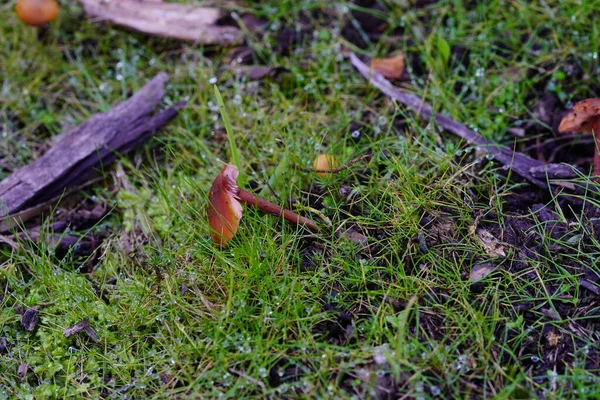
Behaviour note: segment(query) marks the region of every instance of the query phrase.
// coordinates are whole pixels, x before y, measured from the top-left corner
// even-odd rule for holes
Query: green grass
[[[171,42],[85,21],[79,8],[63,0],[63,11],[43,43],[14,17],[11,4],[0,5],[0,179],[39,156],[52,137],[123,100],[161,70],[172,75],[165,104],[189,101],[181,115],[133,156],[119,161],[127,179],[113,179],[120,190],[115,196],[109,186],[97,186],[84,194],[107,202],[115,211],[92,230],[110,232],[92,273],[80,273],[86,262],[69,255],[59,260],[49,246],[24,242],[18,252],[0,246],[0,335],[13,344],[9,352],[0,354],[0,398],[200,398],[374,398],[390,388],[410,398],[598,398],[598,353],[595,349],[598,301],[576,314],[570,313],[589,294],[578,286],[579,273],[571,265],[579,263],[598,273],[599,246],[588,217],[582,211],[560,208],[571,222],[559,236],[551,237],[537,219],[527,233],[540,236],[539,257],[524,260],[518,246],[503,244],[507,257],[502,260],[488,253],[472,230],[475,220],[510,230],[511,218],[503,212],[507,197],[524,186],[503,178],[497,165],[480,161],[459,142],[382,97],[343,59],[342,45],[369,56],[385,56],[393,42],[413,61],[408,87],[440,110],[494,140],[511,139],[505,130],[531,114],[537,92],[548,89],[566,104],[599,94],[591,87],[598,75],[599,28],[593,21],[600,2],[476,2],[468,8],[459,0],[403,10],[389,3],[379,12],[340,2],[332,9],[327,1],[250,2],[244,10],[266,19],[270,27],[263,41],[251,37],[256,64],[280,65],[291,70],[279,78],[250,82],[223,64],[227,50]],[[238,234],[226,250],[213,247],[206,218],[206,197],[212,181],[229,157],[232,136],[249,185],[273,202],[285,204],[293,196],[304,214],[314,207],[333,223],[331,229],[315,214],[323,229],[317,236],[246,208]],[[403,35],[371,42],[361,51],[339,34],[351,11],[362,9],[388,22],[386,34]],[[310,166],[318,153],[332,154],[342,163],[371,151],[374,157],[324,180],[291,165]],[[327,11],[310,19],[314,29],[286,55],[276,53],[278,26],[296,27],[302,12]],[[552,354],[544,340],[550,328],[569,339],[571,358],[554,369],[537,367],[533,360]],[[65,338],[62,331],[87,316],[101,340],[96,344],[83,335]],[[39,306],[41,324],[32,334],[20,328],[17,309]],[[491,261],[499,266],[476,288],[467,280],[473,265]],[[334,231],[355,226],[370,238],[366,251]],[[231,136],[226,132],[211,78],[215,77],[231,122]],[[469,50],[466,64],[446,56],[443,43]],[[570,66],[579,66],[588,78],[576,81],[569,76]],[[357,142],[349,137],[351,123],[363,133]],[[354,316],[350,329],[336,309]],[[431,243],[423,252],[418,239],[421,233]],[[19,378],[17,368],[27,363],[28,375]],[[340,194],[348,184],[353,190],[348,198]],[[547,196],[548,206],[555,207],[559,201]],[[113,169],[106,171],[107,183],[114,177]]]

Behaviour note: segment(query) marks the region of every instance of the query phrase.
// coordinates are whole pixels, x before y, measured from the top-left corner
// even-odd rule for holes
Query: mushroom
[[[59,4],[54,0],[18,0],[16,4],[16,13],[18,18],[24,23],[29,25],[40,26],[55,19],[58,15],[59,11]]]
[[[209,204],[208,212],[209,224],[212,229],[211,234],[214,241],[218,246],[225,247],[227,243],[236,233],[241,219],[243,210],[241,203],[256,207],[261,210],[270,214],[282,217],[289,222],[296,224],[305,226],[312,231],[317,231],[319,227],[311,220],[254,195],[237,186],[236,181],[239,173],[236,167],[231,164],[226,164],[214,181],[208,196]]]
[[[333,155],[323,154],[318,155],[313,164],[313,168],[317,171],[316,173],[319,177],[323,177],[329,174],[325,171],[330,171],[334,169],[336,164],[335,159]]]
[[[558,128],[560,133],[569,132],[585,132],[592,133],[594,137],[594,148],[593,171],[596,181],[600,181],[600,98],[590,98],[576,103],[573,107],[562,119]]]

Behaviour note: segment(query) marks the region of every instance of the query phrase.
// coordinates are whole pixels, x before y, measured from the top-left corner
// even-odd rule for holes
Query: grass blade
[[[221,94],[216,84],[214,88],[215,95],[224,124],[227,134],[230,150],[230,161],[238,168],[239,174],[238,181],[241,185],[246,182],[246,175],[242,169],[241,160],[236,144],[230,120]]]

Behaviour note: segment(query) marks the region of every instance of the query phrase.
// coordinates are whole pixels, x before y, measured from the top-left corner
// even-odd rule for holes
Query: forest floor
[[[567,163],[583,171],[578,182],[593,185],[589,175],[594,146],[590,135],[558,135],[560,117],[578,100],[600,96],[598,2],[407,1],[393,7],[379,0],[342,1],[270,0],[231,8],[249,21],[244,44],[235,48],[210,47],[146,36],[87,19],[76,2],[63,1],[60,15],[43,37],[16,19],[12,2],[0,6],[0,180],[44,154],[58,136],[130,96],[160,71],[170,73],[164,105],[188,101],[177,117],[137,151],[103,170],[100,181],[67,198],[37,222],[35,241],[14,232],[2,234],[8,244],[0,246],[0,398],[491,398],[600,398],[600,264],[600,200],[595,194],[536,187],[490,158],[383,95],[355,70],[347,57],[350,50],[365,59],[402,53],[407,61],[404,76],[392,83],[427,100],[435,109],[490,139],[542,162]],[[225,250],[213,246],[206,215],[208,189],[228,158],[230,146],[213,88],[215,83],[223,95],[249,190],[315,219],[322,229],[316,234],[247,208],[236,235]],[[369,154],[346,170],[322,177],[294,166],[310,167],[321,153],[333,155],[340,165]],[[88,317],[90,330],[66,337],[63,331]],[[82,238],[77,244],[56,247],[57,234]]]

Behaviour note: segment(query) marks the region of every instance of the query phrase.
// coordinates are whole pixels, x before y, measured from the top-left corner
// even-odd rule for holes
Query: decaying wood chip
[[[37,306],[29,309],[24,312],[21,318],[21,325],[26,331],[32,332],[37,326],[39,322],[39,316]]]
[[[160,0],[80,0],[88,17],[98,21],[105,21],[147,34],[210,45],[220,44],[225,45],[240,43],[242,39],[242,31],[236,27],[218,24],[228,15],[225,11],[217,8],[202,7],[164,2]]]
[[[64,135],[39,159],[21,168],[0,182],[0,224],[5,217],[60,196],[70,189],[88,181],[98,173],[98,169],[111,163],[121,154],[127,153],[148,139],[160,128],[172,119],[177,113],[178,108],[169,108],[153,114],[165,94],[164,85],[168,78],[167,73],[160,73],[129,99],[115,106],[108,112],[94,115],[84,123]],[[43,207],[40,209],[35,211],[43,212]]]
[[[579,282],[580,286],[588,290],[596,295],[596,296],[600,296],[600,287],[595,285],[591,282],[584,279],[580,279],[578,282]]]
[[[500,242],[492,233],[485,229],[481,228],[475,228],[475,235],[479,240],[483,248],[488,255],[493,256],[504,258],[506,254],[504,247]]]
[[[472,268],[469,279],[471,281],[478,281],[484,279],[488,275],[495,269],[495,264],[488,262],[487,263],[483,263],[475,265]]]
[[[247,76],[249,80],[258,80],[269,77],[269,78],[273,78],[277,77],[281,73],[290,71],[286,68],[281,66],[253,66],[241,68],[241,73],[246,76]]]
[[[17,370],[17,375],[19,379],[19,380],[24,381],[27,376],[29,365],[26,363],[22,363],[18,365]]]
[[[512,149],[496,144],[449,117],[435,112],[432,107],[416,95],[405,92],[393,85],[380,74],[374,71],[357,57],[354,53],[350,53],[350,60],[353,66],[374,86],[389,97],[410,108],[426,120],[433,119],[444,129],[462,138],[479,150],[491,155],[499,162],[530,182],[542,188],[548,188],[548,181],[550,185],[566,187],[564,181],[552,182],[558,177],[553,174],[559,175],[561,179],[574,179],[580,175],[575,167],[564,164],[548,164],[538,161]],[[579,191],[592,190],[592,187],[583,187],[573,184],[573,188]]]
[[[0,354],[4,354],[10,352],[12,345],[5,336],[1,336],[3,337],[0,337]]]
[[[74,325],[64,330],[62,334],[66,337],[69,337],[75,334],[83,331],[88,335],[93,342],[98,343],[98,336],[95,330],[90,326],[88,316],[82,320]]]

